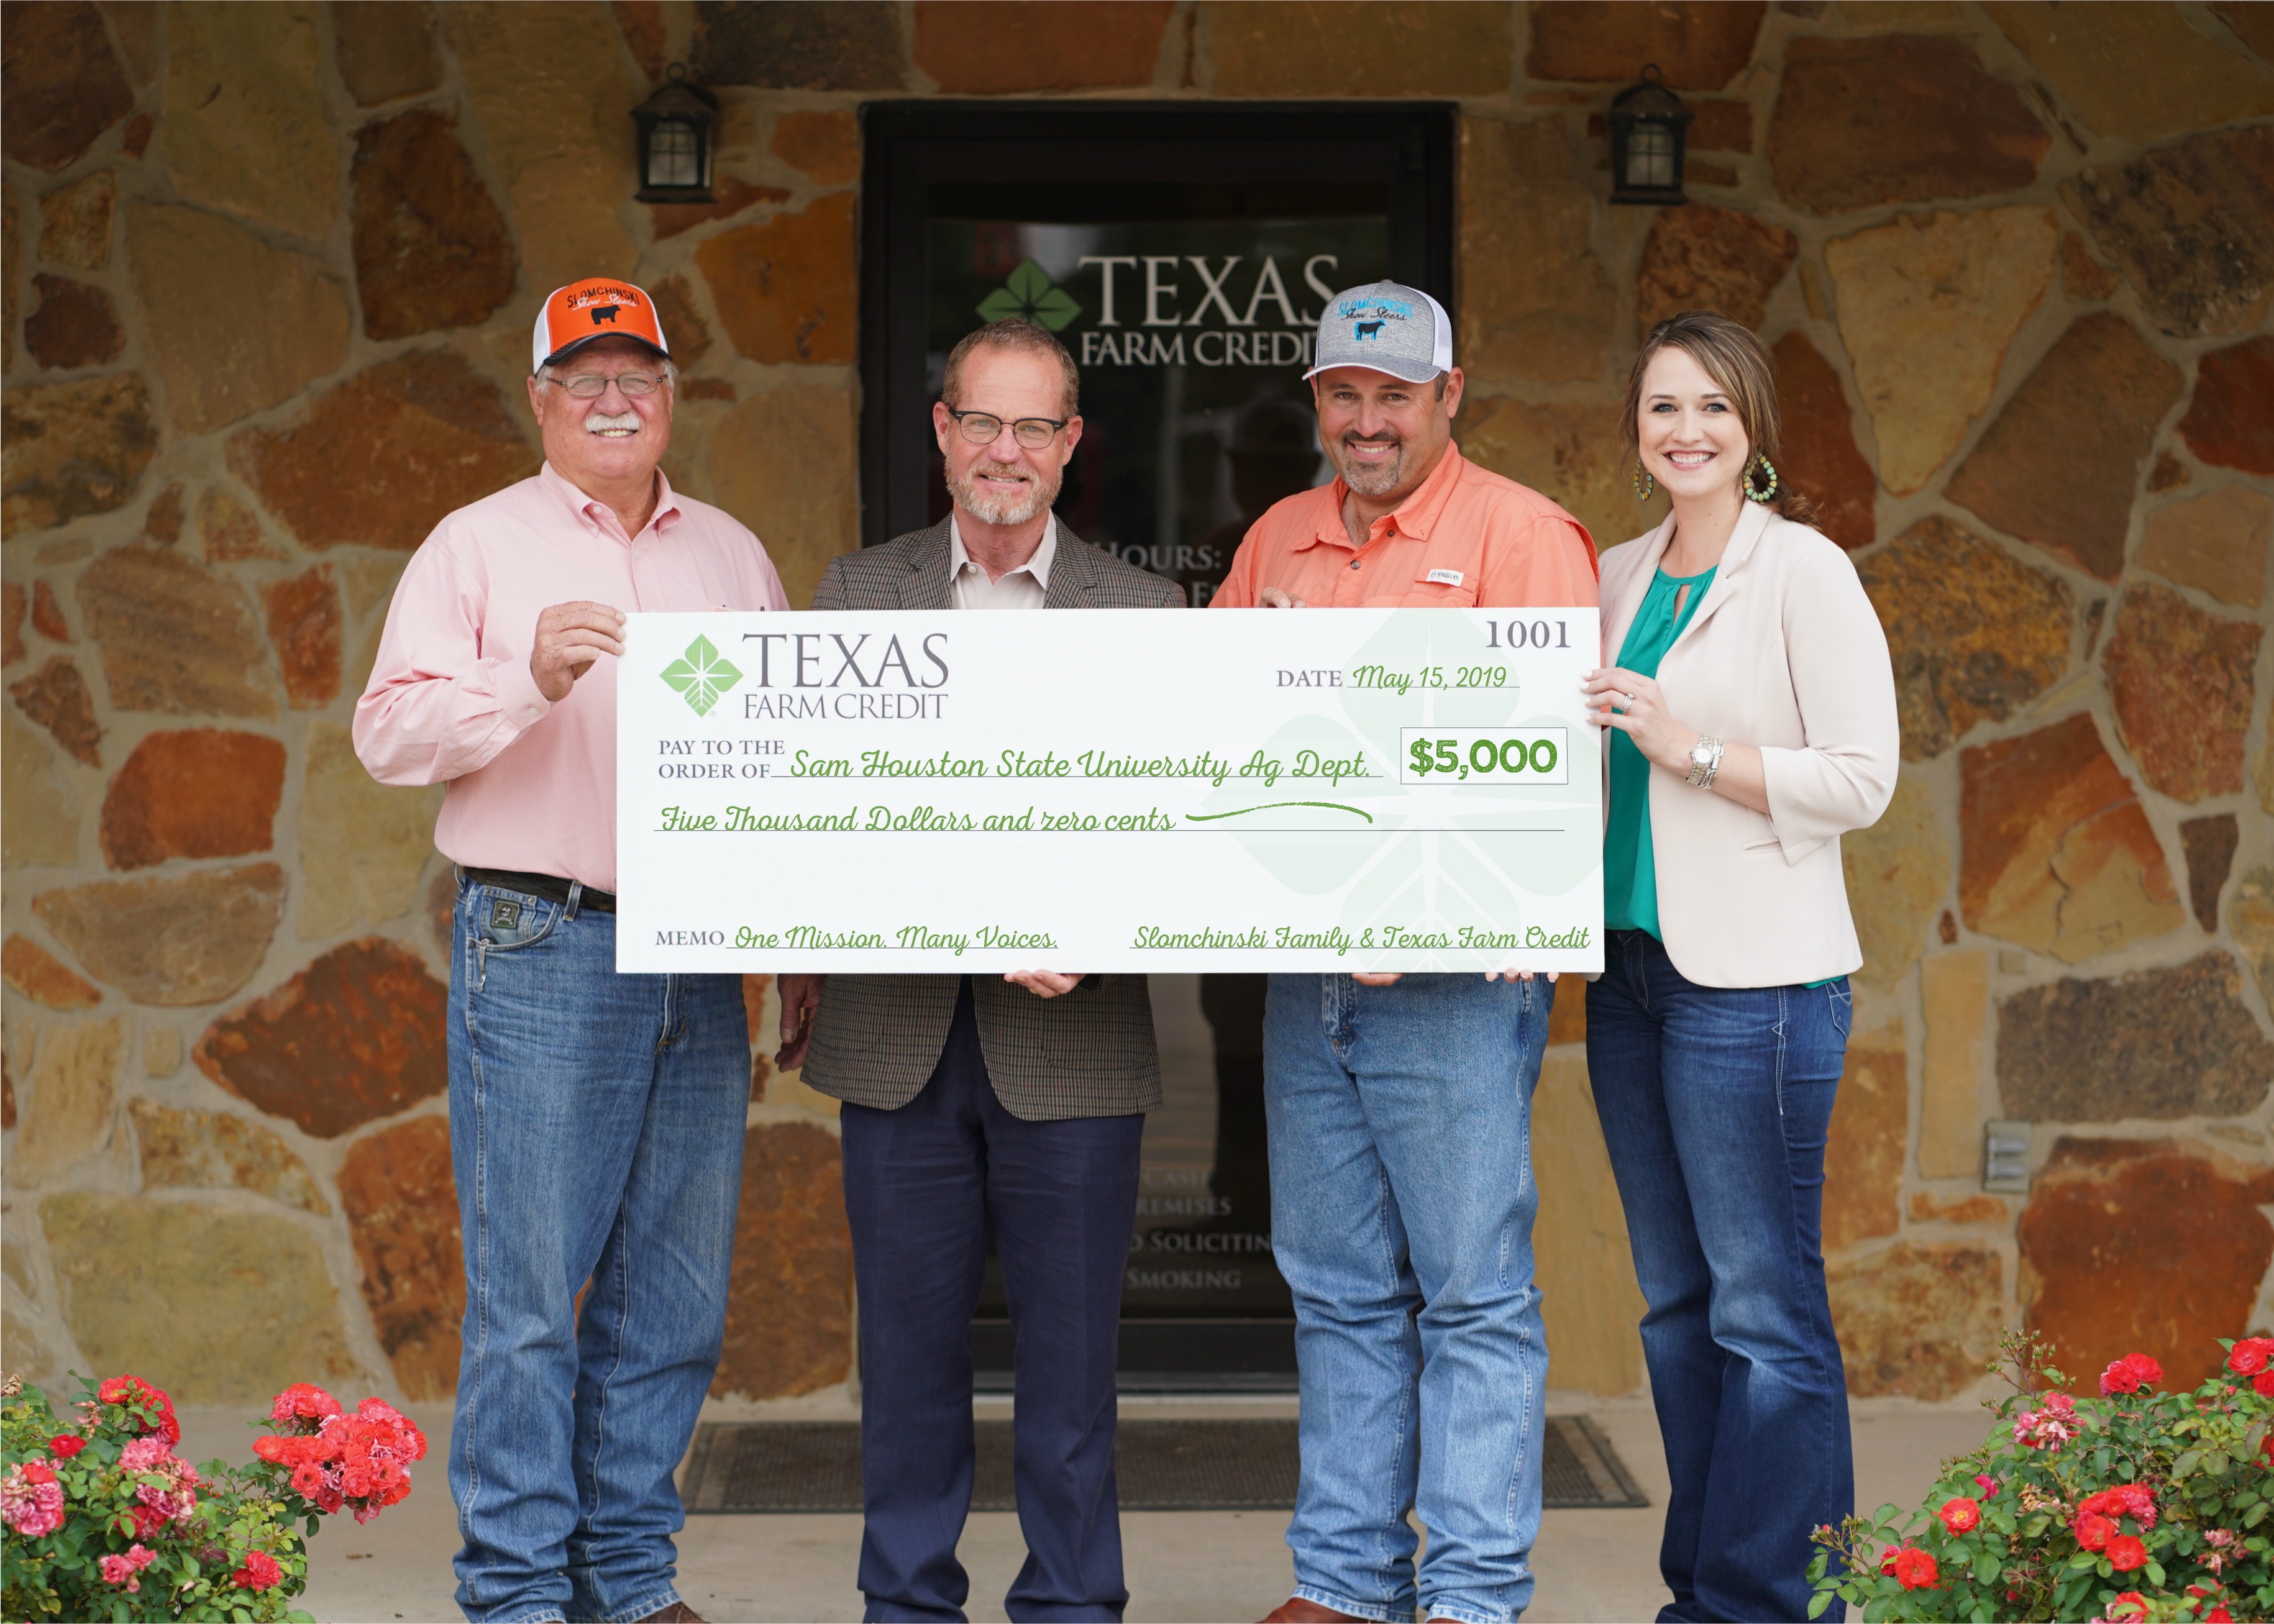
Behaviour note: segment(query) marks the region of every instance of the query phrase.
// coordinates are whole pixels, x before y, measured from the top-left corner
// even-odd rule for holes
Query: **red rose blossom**
[[[69,1459],[79,1453],[86,1446],[87,1439],[78,1434],[63,1434],[49,1440],[50,1453],[58,1459]]]
[[[2231,1350],[2228,1364],[2228,1369],[2238,1375],[2254,1376],[2267,1369],[2270,1362],[2274,1362],[2274,1339],[2255,1337],[2243,1339],[2236,1342]]]
[[[2109,1605],[2105,1615],[2110,1620],[2146,1618],[2147,1604],[2143,1595],[2137,1591],[2125,1591],[2118,1594]]]
[[[2122,1360],[2108,1364],[2099,1380],[2099,1390],[2103,1397],[2127,1395],[2136,1392],[2141,1385],[2137,1376]]]
[[[1965,1534],[1977,1528],[1981,1521],[1981,1510],[1978,1502],[1971,1498],[1954,1497],[1944,1504],[1938,1515],[1946,1529],[1953,1534]]]
[[[2274,1369],[2261,1372],[2253,1379],[2254,1390],[2263,1396],[2274,1397]]]
[[[146,1431],[163,1437],[169,1446],[179,1441],[180,1430],[167,1394],[131,1374],[106,1380],[96,1389],[100,1402],[154,1410],[158,1417],[154,1425],[146,1425]]]
[[[2234,1624],[2232,1613],[2223,1603],[2202,1615],[2202,1624]]]
[[[1908,1545],[1895,1554],[1893,1572],[1901,1587],[1906,1590],[1938,1588],[1939,1569],[1936,1559],[1930,1553]]]
[[[2143,1543],[2135,1536],[2119,1535],[2108,1540],[2105,1554],[2112,1568],[2120,1572],[2128,1572],[2142,1567],[2147,1561],[2147,1553]]]
[[[2097,1553],[2105,1551],[2111,1540],[2118,1532],[2117,1524],[2108,1517],[2095,1512],[2086,1511],[2077,1517],[2074,1530],[2080,1546],[2086,1551]]]
[[[254,1551],[247,1553],[243,1563],[231,1576],[231,1582],[237,1589],[268,1590],[281,1583],[283,1576],[280,1567],[272,1556],[264,1552]]]
[[[2159,1363],[2152,1357],[2142,1353],[2134,1352],[2124,1357],[2121,1362],[2138,1380],[2142,1386],[2158,1384],[2164,1380],[2164,1372]]]

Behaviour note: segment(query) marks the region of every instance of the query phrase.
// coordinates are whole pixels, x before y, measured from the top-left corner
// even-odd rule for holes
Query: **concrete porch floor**
[[[1666,1598],[1654,1564],[1667,1482],[1656,1425],[1647,1402],[1551,1394],[1550,1412],[1593,1414],[1653,1503],[1645,1509],[1547,1511],[1534,1555],[1537,1585],[1530,1621],[1648,1620]],[[311,1587],[298,1605],[327,1624],[445,1624],[458,1619],[450,1561],[458,1542],[443,1468],[450,1419],[447,1406],[413,1406],[410,1411],[431,1439],[411,1498],[365,1527],[337,1518],[312,1543]],[[679,1539],[681,1593],[712,1624],[859,1620],[862,1600],[853,1582],[862,1527],[858,1515],[694,1516]],[[1254,1620],[1285,1598],[1291,1580],[1284,1513],[1125,1513],[1123,1525],[1131,1624]],[[1858,1505],[1916,1504],[1931,1485],[1941,1461],[1972,1448],[1988,1432],[1989,1415],[1971,1402],[1933,1407],[1900,1400],[1858,1403],[1853,1420]],[[975,1620],[1002,1620],[1002,1598],[1025,1554],[1014,1514],[973,1515],[960,1549],[973,1583],[968,1612]],[[184,1410],[184,1457],[250,1459],[247,1410]],[[1124,1415],[1153,1417],[1292,1415],[1293,1400],[1126,1399]],[[982,1417],[1008,1416],[1007,1401],[980,1401]],[[797,1419],[837,1414],[799,1405]]]

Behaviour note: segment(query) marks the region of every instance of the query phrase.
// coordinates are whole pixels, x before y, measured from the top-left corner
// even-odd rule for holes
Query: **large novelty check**
[[[1311,971],[1601,968],[1600,741],[1585,718],[1578,682],[1598,659],[1595,610],[1364,610],[1252,612],[634,613],[619,670],[619,970],[637,972]]]

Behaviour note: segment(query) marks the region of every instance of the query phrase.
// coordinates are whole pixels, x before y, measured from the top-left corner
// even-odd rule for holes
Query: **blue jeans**
[[[940,1060],[922,1092],[897,1110],[842,1106],[845,1197],[854,1246],[861,1344],[864,1532],[858,1572],[868,1620],[962,1620],[969,1584],[955,1550],[968,1512],[975,1471],[970,1329],[984,1279],[990,1233],[999,1253],[1015,1343],[1013,1476],[1020,1526],[1029,1551],[1004,1604],[1010,1620],[1120,1620],[1126,1602],[1114,1463],[1117,1361],[1121,1285],[1134,1222],[1144,1120],[1141,1114],[1025,1122],[1002,1106],[988,1076],[967,976]]]
[[[1546,981],[1487,983],[1478,974],[1413,974],[1388,988],[1362,987],[1345,974],[1273,974],[1266,1010],[1265,1072],[1275,1258],[1294,1296],[1299,1371],[1301,1464],[1297,1508],[1289,1530],[1298,1597],[1361,1618],[1412,1620],[1418,1598],[1427,1616],[1494,1624],[1519,1616],[1533,1590],[1528,1553],[1540,1525],[1547,1357],[1530,1241],[1537,1199],[1529,1153],[1530,1106],[1546,1044],[1551,989]],[[1430,1539],[1417,1580],[1410,1512],[1417,1510]]]
[[[469,1288],[448,1473],[462,1532],[457,1601],[471,1620],[637,1620],[675,1601],[674,1537],[685,1521],[672,1475],[684,1453],[720,1354],[750,1079],[747,1025],[739,977],[615,974],[615,917],[461,879],[455,922],[448,1036],[450,1131]]]
[[[1666,1620],[1784,1620],[1805,1617],[1811,1529],[1849,1515],[1853,1501],[1851,1445],[1842,1361],[1831,1320],[1821,1250],[1821,1201],[1826,1137],[1850,1024],[1850,992],[1845,978],[1819,988],[1711,989],[1685,980],[1658,940],[1642,931],[1608,932],[1605,974],[1588,991],[1586,1042],[1593,1088],[1627,1220],[1645,1312],[1640,1329],[1672,1485],[1660,1562],[1674,1601],[1657,1616]],[[1844,1616],[1836,1598],[1825,1618]]]

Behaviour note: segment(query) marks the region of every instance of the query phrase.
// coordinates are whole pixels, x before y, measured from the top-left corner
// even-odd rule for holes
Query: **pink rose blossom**
[[[127,1443],[120,1453],[119,1470],[129,1474],[163,1470],[165,1463],[173,1459],[171,1447],[161,1435],[152,1434],[139,1437]]]
[[[59,1530],[64,1520],[65,1493],[50,1470],[34,1462],[11,1469],[0,1482],[0,1521],[26,1538],[41,1538]]]

